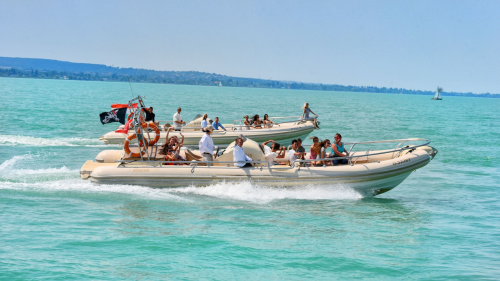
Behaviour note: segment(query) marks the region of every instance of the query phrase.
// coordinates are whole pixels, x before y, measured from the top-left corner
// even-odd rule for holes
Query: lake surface
[[[176,108],[181,106],[184,119],[189,120],[199,113],[207,113],[212,118],[218,116],[223,123],[230,123],[246,114],[281,116],[301,116],[301,107],[307,100],[321,122],[321,130],[311,133],[323,139],[341,133],[345,142],[393,139],[416,137],[429,139],[440,152],[430,164],[414,173],[396,189],[375,198],[364,198],[351,190],[334,186],[306,186],[294,189],[271,189],[248,183],[220,184],[201,188],[155,189],[138,186],[96,186],[80,179],[79,168],[103,149],[120,149],[120,146],[105,146],[97,138],[115,128],[117,123],[101,125],[98,114],[110,110],[111,103],[126,103],[132,96],[129,83],[94,82],[0,78],[1,113],[0,120],[0,280],[72,279],[123,280],[194,280],[290,280],[387,279],[460,280],[497,279],[500,274],[500,99],[445,97],[443,101],[434,101],[428,96],[191,86],[151,84],[132,84],[133,93],[146,96],[146,105],[153,105],[158,120],[171,120]]]

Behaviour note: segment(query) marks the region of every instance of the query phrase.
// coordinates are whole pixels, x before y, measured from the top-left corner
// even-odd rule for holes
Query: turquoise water
[[[313,133],[321,138],[331,138],[339,131],[346,142],[418,137],[430,139],[440,153],[429,165],[415,172],[397,188],[376,198],[364,198],[349,189],[336,186],[306,186],[295,189],[271,189],[248,183],[214,185],[203,188],[155,189],[138,186],[95,186],[79,179],[79,167],[103,149],[120,149],[119,146],[104,146],[97,138],[116,127],[99,123],[98,113],[109,110],[110,103],[126,103],[132,96],[128,83],[90,82],[1,78],[0,94],[2,98],[0,136],[0,280],[60,279],[135,280],[181,279],[236,280],[298,280],[309,278],[317,280],[362,279],[460,279],[464,280],[497,279],[500,273],[500,202],[498,193],[500,186],[500,99],[445,97],[443,101],[433,101],[427,96],[188,86],[150,84],[132,84],[134,94],[145,95],[147,104],[154,105],[157,119],[170,119],[179,105],[185,120],[206,112],[211,117],[219,116],[222,122],[229,123],[245,114],[285,116],[301,115],[300,107],[308,100],[313,111],[320,115],[321,130]]]

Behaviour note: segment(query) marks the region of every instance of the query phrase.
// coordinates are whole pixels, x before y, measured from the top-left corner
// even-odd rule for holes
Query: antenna
[[[132,89],[130,80],[128,76],[127,77],[129,84],[132,94],[132,95],[134,99],[134,94]]]

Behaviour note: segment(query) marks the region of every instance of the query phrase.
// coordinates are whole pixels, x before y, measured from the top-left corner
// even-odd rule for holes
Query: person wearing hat
[[[213,144],[213,141],[211,137],[212,136],[210,136],[214,129],[212,125],[208,125],[205,129],[205,133],[199,142],[199,148],[204,161],[209,161],[211,162],[215,156],[214,149],[218,148]],[[212,166],[212,163],[207,163],[207,166]]]

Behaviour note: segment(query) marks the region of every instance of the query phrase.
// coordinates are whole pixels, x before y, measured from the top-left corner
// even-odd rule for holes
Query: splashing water
[[[102,193],[119,193],[157,199],[167,199],[190,200],[185,198],[194,195],[249,202],[259,204],[266,204],[273,201],[287,199],[310,200],[354,200],[364,197],[357,192],[345,186],[332,185],[328,186],[305,186],[298,188],[277,188],[264,186],[257,183],[246,181],[235,183],[219,183],[204,187],[196,187],[192,186],[180,188],[168,188],[162,189],[128,185],[94,185],[89,182],[79,179],[79,171],[66,168],[28,169],[22,167],[30,166],[33,161],[46,157],[44,154],[28,154],[20,156],[15,156],[0,165],[0,189],[34,189],[48,191],[68,191]]]
[[[78,146],[89,147],[108,147],[109,145],[106,145],[97,139],[77,138],[43,138],[27,136],[17,135],[0,135],[0,146],[23,146],[38,147],[61,146],[67,146],[74,147]],[[117,145],[111,145],[112,146],[119,146]]]
[[[259,204],[266,204],[275,200],[291,199],[306,200],[353,200],[362,198],[363,196],[357,192],[345,186],[337,185],[326,186],[310,185],[297,188],[279,188],[262,186],[257,183],[246,181],[235,183],[220,183],[204,187],[195,187],[193,186],[182,188],[171,189],[171,193],[193,194],[214,197],[224,199],[229,199],[241,201],[246,201]]]

